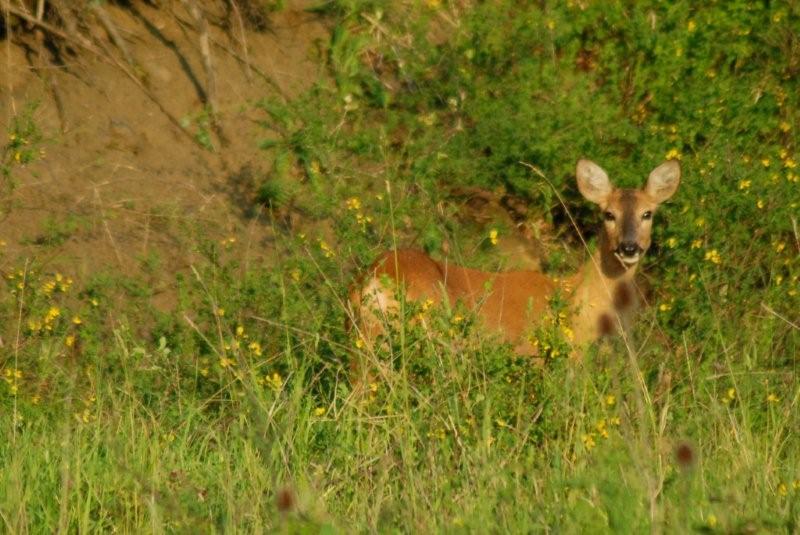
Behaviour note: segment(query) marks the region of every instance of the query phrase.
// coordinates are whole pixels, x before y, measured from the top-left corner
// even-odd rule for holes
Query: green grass
[[[477,532],[797,532],[800,519],[800,412],[798,300],[798,99],[800,7],[792,3],[574,3],[543,9],[514,2],[490,2],[463,9],[431,1],[402,9],[389,2],[337,2],[326,5],[339,21],[322,58],[331,76],[288,104],[265,98],[265,157],[275,161],[272,174],[254,187],[274,218],[270,266],[246,266],[239,241],[198,243],[203,261],[176,277],[179,304],[173,314],[150,309],[148,284],[108,273],[70,282],[69,274],[42,273],[36,264],[7,258],[0,310],[3,351],[0,363],[0,520],[7,532],[96,531]],[[405,314],[428,314],[432,330],[404,324],[376,355],[360,348],[344,329],[346,287],[377,253],[396,244],[413,244],[487,270],[506,265],[486,238],[490,229],[458,223],[452,187],[471,186],[509,192],[528,201],[530,220],[547,219],[570,250],[552,246],[547,262],[553,272],[579,264],[583,254],[555,193],[563,195],[592,245],[596,214],[577,198],[572,177],[575,160],[587,155],[605,167],[620,185],[637,185],[668,155],[681,157],[685,178],[674,200],[656,216],[655,244],[642,271],[654,293],[634,335],[636,352],[619,341],[595,349],[581,367],[557,357],[538,369],[480,330],[466,311],[409,307]],[[374,371],[365,394],[354,393],[348,366],[353,358],[367,359]],[[301,215],[299,229],[280,219],[287,210]],[[530,172],[521,160],[540,168],[548,181]]]

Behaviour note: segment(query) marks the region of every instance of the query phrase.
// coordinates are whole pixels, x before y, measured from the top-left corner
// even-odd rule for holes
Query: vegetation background
[[[0,11],[2,222],[0,226],[0,523],[7,532],[455,532],[648,532],[793,533],[800,530],[800,383],[800,267],[798,135],[800,128],[800,3],[793,1],[658,2],[376,1],[184,1],[79,2],[4,0]],[[647,305],[630,348],[616,341],[599,348],[579,367],[554,350],[540,369],[473,326],[468,311],[408,306],[407,314],[429,314],[433,331],[404,327],[375,355],[345,330],[347,287],[379,251],[405,244],[479,268],[533,267],[557,275],[575,269],[594,245],[595,212],[575,193],[574,162],[585,155],[603,165],[618,185],[636,186],[665,158],[680,158],[685,173],[678,195],[656,215],[655,239],[640,276]],[[347,367],[354,357],[371,359],[379,371],[365,395],[354,394]],[[555,318],[535,334],[554,348],[565,347]]]

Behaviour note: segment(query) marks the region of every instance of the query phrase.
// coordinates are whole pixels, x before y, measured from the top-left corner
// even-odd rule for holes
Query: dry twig
[[[92,7],[100,22],[117,48],[120,50],[125,60],[130,66],[135,67],[135,62],[126,45],[113,22],[105,10],[100,3],[93,3]]]

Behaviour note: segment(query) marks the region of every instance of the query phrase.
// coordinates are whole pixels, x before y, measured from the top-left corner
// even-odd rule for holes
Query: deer
[[[384,252],[376,259],[350,291],[349,300],[359,338],[370,345],[383,333],[401,309],[400,286],[404,289],[406,301],[421,302],[429,306],[446,301],[452,305],[459,301],[472,310],[483,327],[498,334],[501,340],[512,344],[515,353],[536,355],[537,351],[527,335],[546,315],[550,299],[559,291],[564,295],[571,311],[569,325],[575,357],[581,358],[583,348],[603,337],[628,331],[638,306],[638,298],[634,278],[639,264],[650,246],[653,218],[657,207],[672,197],[680,184],[681,168],[678,160],[668,160],[651,171],[643,189],[616,188],[602,168],[590,160],[582,159],[577,162],[575,174],[578,188],[583,197],[600,208],[603,218],[596,250],[572,276],[555,278],[538,271],[513,271],[489,272],[472,269],[434,258],[422,251],[411,249],[397,249]]]

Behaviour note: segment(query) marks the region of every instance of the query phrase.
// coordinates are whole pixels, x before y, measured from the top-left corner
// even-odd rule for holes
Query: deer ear
[[[584,197],[588,200],[599,205],[604,205],[613,190],[613,188],[606,172],[599,166],[595,163],[589,160],[582,159],[577,162],[576,175],[579,190]]]
[[[681,172],[681,168],[678,160],[668,160],[653,170],[650,174],[644,191],[654,200],[658,203],[662,203],[671,197],[677,189],[680,182]]]

